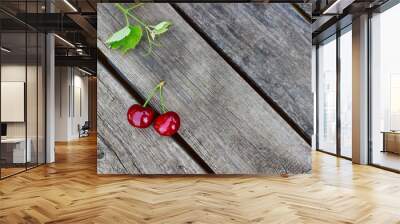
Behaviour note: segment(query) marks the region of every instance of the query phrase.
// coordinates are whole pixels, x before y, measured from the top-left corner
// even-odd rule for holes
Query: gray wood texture
[[[152,128],[144,129],[138,129],[134,128],[127,122],[126,115],[127,109],[133,104],[137,103],[131,96],[118,82],[101,64],[98,64],[98,150],[98,173],[105,174],[200,174],[205,173],[202,169],[182,148],[170,138],[162,138],[155,133]]]
[[[290,3],[275,4],[253,3],[247,4],[199,3],[195,4],[183,3],[178,5],[206,34],[227,55],[252,79],[261,87],[264,92],[286,112],[289,116],[307,135],[310,140],[313,133],[313,98],[311,90],[311,52],[312,48],[311,37],[311,26],[293,7]],[[301,5],[305,10],[310,11],[306,8],[311,4]]]
[[[133,51],[124,55],[107,47],[103,42],[115,31],[123,26],[124,18],[116,9],[113,4],[98,4],[98,48],[104,53],[135,87],[139,94],[143,96],[161,80],[166,80],[165,93],[167,108],[179,113],[181,117],[181,128],[179,133],[204,161],[218,174],[280,174],[285,173],[294,174],[307,172],[311,170],[310,146],[245,82],[177,13],[169,4],[147,4],[143,7],[135,9],[135,13],[149,23],[154,24],[167,19],[174,24],[172,29],[161,38],[163,47],[155,49],[152,56],[144,57],[147,45],[143,42]],[[121,113],[127,110],[129,103],[112,106],[109,105],[122,94],[116,87],[109,91],[104,88],[108,80],[103,80],[104,76],[100,75],[99,80],[98,108],[99,134],[109,141],[114,141],[113,151],[123,151],[141,134],[145,139],[134,147],[147,148],[154,147],[160,153],[159,147],[165,148],[165,142],[174,143],[168,138],[149,138],[151,130],[140,131],[123,128],[115,129],[114,125],[127,124],[125,118],[117,117],[114,113]],[[151,105],[160,111],[157,101],[153,101]],[[134,158],[140,151],[134,151],[128,150]],[[155,151],[151,156],[157,156]],[[113,125],[106,124],[111,121]]]
[[[304,12],[306,12],[311,18],[312,14],[312,3],[293,3],[296,4],[301,8],[302,8]]]
[[[120,161],[119,157],[115,154],[113,150],[113,146],[107,146],[105,143],[102,135],[98,135],[97,144],[97,173],[100,174],[129,174],[128,169],[125,168],[123,163]],[[137,173],[139,173],[140,172],[136,169],[133,170]],[[131,175],[135,173],[131,171]]]

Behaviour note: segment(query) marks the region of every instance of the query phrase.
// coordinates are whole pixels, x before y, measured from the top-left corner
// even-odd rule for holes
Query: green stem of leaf
[[[130,18],[134,19],[134,20],[139,24],[134,26],[141,26],[141,28],[144,28],[147,37],[148,47],[147,54],[146,52],[145,56],[152,54],[153,45],[157,47],[158,47],[162,46],[157,42],[156,41],[156,36],[160,35],[168,30],[168,26],[172,25],[169,21],[164,21],[160,23],[155,26],[149,25],[142,20],[137,17],[132,13],[129,11],[131,10],[138,7],[143,5],[143,3],[139,3],[134,5],[130,7],[126,7],[122,4],[120,3],[116,3],[115,5],[118,10],[123,14],[125,19],[126,25],[130,30],[132,26],[130,22]],[[128,49],[135,48],[133,47],[129,48],[126,49]],[[139,40],[140,42],[141,34],[140,36]]]
[[[121,11],[124,16],[126,24],[126,26],[129,26],[130,25],[128,16],[126,14],[126,10],[120,3],[116,3],[115,5],[117,8],[118,9]]]
[[[163,47],[161,43],[154,41],[152,41],[152,45],[154,45],[158,47]]]
[[[115,4],[118,9],[123,13],[125,17],[129,17],[128,16],[134,19],[135,20],[141,25],[146,28],[148,28],[148,24],[147,26],[143,21],[139,19],[128,11],[131,9],[127,8],[126,8],[119,3],[117,3]],[[127,20],[128,25],[129,25],[129,21]]]
[[[136,8],[141,6],[145,4],[143,3],[139,3],[135,5],[128,8],[127,7],[127,11],[129,11]]]
[[[130,24],[128,16],[125,14],[124,15],[126,23],[126,26],[129,26]]]
[[[148,50],[145,56],[150,55],[150,54],[152,51],[152,41],[151,41],[149,32],[146,28],[145,32],[146,30],[147,41],[148,39],[148,46],[149,44]]]
[[[134,19],[135,20],[141,25],[147,29],[149,28],[149,26],[132,14],[130,12],[126,11],[126,15]]]

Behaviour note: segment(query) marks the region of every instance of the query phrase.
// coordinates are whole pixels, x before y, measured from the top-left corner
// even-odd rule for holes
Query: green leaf
[[[166,30],[167,32],[170,25],[171,27],[172,23],[168,21],[164,21],[162,22],[161,22],[155,26],[153,26],[153,32],[157,35],[159,35],[166,32]]]
[[[125,27],[118,31],[114,33],[111,37],[106,40],[107,45],[108,44],[112,44],[110,43],[116,42],[121,40],[127,36],[128,36],[131,31],[129,27],[130,26],[125,26]]]
[[[125,54],[128,50],[133,49],[134,49],[140,41],[142,37],[143,32],[141,26],[137,25],[133,26],[130,25],[129,27],[131,31],[130,31],[129,35],[125,38],[124,39],[124,44],[120,47],[122,47],[121,49]]]
[[[110,44],[109,45],[111,49],[117,49],[121,47],[123,43],[123,41],[116,41],[118,42],[114,42]]]
[[[137,25],[134,26],[130,25],[128,27],[129,33],[123,38],[117,41],[116,41],[109,43],[110,48],[113,49],[122,49],[120,50],[124,53],[127,53],[130,49],[134,49],[140,41],[142,37],[142,31],[143,33],[141,26]]]
[[[171,24],[172,26],[172,23],[168,21],[165,21],[161,22],[155,26],[154,27],[155,30],[159,30],[161,29],[168,28]]]
[[[155,41],[155,37],[156,35],[154,31],[150,31],[150,35],[153,41],[154,39]]]

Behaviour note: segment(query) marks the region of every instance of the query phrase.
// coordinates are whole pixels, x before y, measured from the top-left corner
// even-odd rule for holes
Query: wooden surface
[[[290,3],[275,4],[255,3],[248,4],[200,3],[182,3],[177,6],[184,12],[217,47],[245,73],[244,75],[248,77],[288,115],[302,130],[310,140],[313,133],[313,96],[311,90],[311,24],[303,19]],[[306,7],[312,4],[304,4],[304,8],[309,11]]]
[[[311,2],[307,3],[293,3],[291,4],[295,4],[303,10],[303,13],[307,14],[311,19],[312,13],[312,9],[313,5],[312,7],[313,3]]]
[[[161,80],[166,80],[165,94],[167,108],[176,111],[180,114],[182,123],[179,134],[188,144],[208,165],[215,173],[232,174],[267,174],[300,173],[309,172],[311,168],[310,147],[266,101],[251,88],[235,70],[202,39],[184,19],[169,4],[149,4],[136,10],[135,13],[152,24],[162,20],[169,20],[174,24],[172,30],[165,35],[161,41],[164,47],[155,49],[154,54],[149,57],[144,57],[145,44],[141,44],[135,51],[125,55],[109,49],[104,43],[110,34],[123,26],[124,18],[112,4],[98,4],[98,48],[121,72],[139,95],[144,96]],[[142,155],[129,143],[137,136],[132,136],[124,141],[119,141],[119,147],[113,147],[113,151],[128,150],[139,159]],[[125,129],[121,131],[99,130],[100,139],[110,139],[117,135],[125,136]],[[103,114],[110,112],[102,110],[114,110],[116,101],[110,100],[108,105],[99,106],[98,120],[104,120]],[[116,119],[118,123],[125,119],[125,108],[120,108],[119,114],[109,119]],[[162,144],[163,138],[154,139],[154,144]],[[110,97],[103,94],[99,94],[100,104],[104,98]],[[110,92],[115,92],[121,87],[113,86]],[[157,103],[153,101],[151,105],[159,110]],[[130,170],[131,174],[138,174],[135,170]],[[187,170],[187,173],[198,173]]]
[[[192,160],[189,155],[174,142],[172,138],[161,138],[151,129],[135,129],[127,122],[126,117],[127,109],[133,104],[138,103],[130,95],[128,91],[121,87],[117,80],[108,73],[100,63],[97,67],[98,83],[98,101],[98,118],[99,132],[103,134],[98,137],[99,146],[98,167],[98,173],[113,174],[127,174],[131,173],[144,174],[167,174],[204,173],[201,167]]]
[[[56,163],[39,167],[13,177],[0,181],[0,223],[119,223],[211,223],[306,223],[381,223],[388,224],[400,222],[400,190],[400,175],[368,166],[352,165],[350,161],[313,151],[313,174],[292,176],[288,178],[243,176],[237,177],[222,176],[182,177],[135,177],[123,175],[104,176],[96,174],[96,137],[89,137],[79,141],[56,145]]]
[[[0,168],[1,170],[1,178],[4,178],[20,172],[25,171],[25,165],[24,163],[22,168],[22,166],[20,167],[4,167]],[[13,163],[12,165],[14,165]]]

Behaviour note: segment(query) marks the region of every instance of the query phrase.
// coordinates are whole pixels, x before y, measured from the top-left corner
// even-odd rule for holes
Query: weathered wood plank
[[[113,151],[112,147],[107,146],[104,142],[104,140],[101,135],[98,135],[97,142],[97,173],[100,174],[128,174],[128,170],[124,167],[124,164],[120,161],[118,156]],[[135,169],[135,173],[139,173],[139,171]]]
[[[313,133],[313,98],[311,90],[311,26],[294,8],[290,3],[282,4],[241,4],[205,3],[198,4],[182,3],[177,5],[214,43],[256,83],[304,132],[310,141]],[[306,11],[310,4],[300,4]]]
[[[296,4],[304,10],[304,12],[306,12],[311,18],[312,14],[312,4],[311,2],[309,3],[294,3],[292,4]]]
[[[102,167],[98,167],[98,172],[104,174],[118,173],[131,174],[202,174],[206,172],[176,143],[170,138],[163,138],[157,135],[152,128],[144,129],[137,129],[130,126],[126,119],[126,112],[130,105],[137,103],[131,96],[105,68],[98,62],[98,125],[98,151],[99,157],[98,161]]]
[[[157,83],[161,80],[166,80],[165,95],[168,109],[176,111],[180,114],[182,123],[179,133],[216,173],[230,174],[266,174],[299,173],[307,172],[311,170],[310,148],[304,141],[222,58],[179,16],[173,8],[166,4],[147,4],[134,12],[142,18],[154,24],[162,20],[168,19],[174,24],[172,30],[165,35],[161,41],[164,47],[156,49],[153,55],[149,57],[143,57],[146,47],[143,43],[134,51],[124,55],[118,52],[108,49],[104,42],[112,32],[122,27],[124,21],[123,17],[112,4],[98,4],[98,47],[126,76],[141,95],[145,95]],[[104,110],[106,106],[99,105],[99,111]],[[157,103],[153,101],[152,106],[159,109]],[[116,130],[112,132],[117,136],[121,134]],[[99,99],[103,98],[105,94],[99,94]],[[161,144],[157,139],[153,145]],[[134,134],[130,138],[135,139]]]

